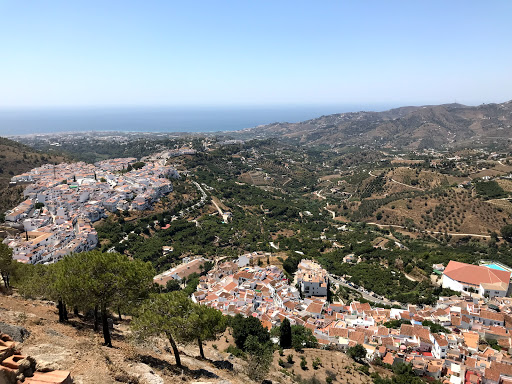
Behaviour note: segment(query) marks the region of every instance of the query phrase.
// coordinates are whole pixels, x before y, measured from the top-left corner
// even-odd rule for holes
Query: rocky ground
[[[129,320],[116,321],[114,325],[113,340],[113,348],[103,347],[101,332],[94,333],[90,321],[71,315],[67,324],[58,323],[57,311],[53,303],[35,300],[25,300],[16,295],[7,296],[0,293],[0,330],[9,326],[21,327],[9,330],[21,344],[21,353],[35,357],[39,367],[71,371],[74,382],[79,384],[116,383],[164,384],[177,382],[237,384],[252,382],[245,374],[245,361],[223,351],[232,340],[228,332],[216,341],[208,343],[205,347],[206,361],[198,358],[199,353],[196,345],[187,345],[181,346],[183,370],[176,368],[173,356],[164,340],[155,340],[149,345],[137,345],[130,337]],[[344,354],[339,352],[319,350],[308,350],[301,354],[291,350],[285,352],[285,356],[281,357],[275,351],[274,360],[268,379],[275,383],[309,382],[325,383],[328,376],[332,377],[334,383],[372,383],[370,377],[359,371],[356,364]],[[279,366],[279,358],[286,360],[288,354],[294,355],[294,363]],[[302,355],[307,359],[308,370],[301,369],[300,362]],[[312,362],[317,356],[323,364],[317,369],[313,369]]]

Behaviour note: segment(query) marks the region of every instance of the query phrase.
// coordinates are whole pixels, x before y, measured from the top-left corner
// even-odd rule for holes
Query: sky
[[[170,106],[304,105],[373,103],[402,105],[450,103],[457,102],[471,105],[512,100],[512,1],[403,0],[347,1],[256,0],[136,1],[132,0],[10,1],[0,0],[0,107]]]

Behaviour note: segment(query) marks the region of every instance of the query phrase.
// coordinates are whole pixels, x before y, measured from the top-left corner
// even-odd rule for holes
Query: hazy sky
[[[360,1],[236,0],[156,1],[103,0],[65,1],[0,1],[0,106],[221,105],[239,105],[366,103],[409,104],[458,102],[471,104],[512,100],[512,1],[390,0]]]

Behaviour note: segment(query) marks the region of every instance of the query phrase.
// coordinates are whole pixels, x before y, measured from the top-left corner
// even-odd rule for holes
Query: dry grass
[[[309,380],[316,378],[319,383],[325,383],[328,376],[332,377],[334,383],[364,384],[373,382],[371,378],[357,369],[362,366],[355,362],[345,354],[341,352],[315,349],[305,349],[303,354],[290,349],[284,351],[284,356],[280,357],[278,351],[274,352],[273,370],[281,371],[298,381],[303,380]],[[313,368],[313,361],[318,358],[322,364],[316,369]],[[300,365],[302,357],[306,359],[307,369],[302,369]],[[294,364],[287,363],[287,356],[291,354],[293,357]],[[284,361],[283,367],[279,365],[279,358]],[[370,372],[374,372],[374,368],[370,367]]]
[[[490,230],[498,232],[508,219],[507,213],[499,210],[491,204],[471,195],[469,191],[457,189],[450,189],[446,191],[447,197],[442,194],[399,200],[388,204],[380,210],[384,215],[379,224],[405,225],[407,219],[411,219],[417,228],[424,230],[457,233],[479,234],[487,235]]]
[[[508,179],[498,179],[497,182],[501,187],[504,191],[508,192],[512,192],[512,180]]]
[[[241,181],[251,185],[262,186],[268,186],[273,184],[272,180],[270,179],[266,179],[264,173],[259,171],[252,171],[241,174],[239,178],[240,180]]]

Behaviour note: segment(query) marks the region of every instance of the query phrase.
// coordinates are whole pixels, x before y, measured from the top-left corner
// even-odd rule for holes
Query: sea
[[[361,104],[331,105],[290,105],[284,106],[188,107],[114,107],[48,108],[0,108],[0,136],[13,136],[65,132],[119,131],[124,132],[208,132],[233,131],[278,122],[298,122],[330,114],[363,111],[382,111],[395,106],[380,104],[365,105]]]

